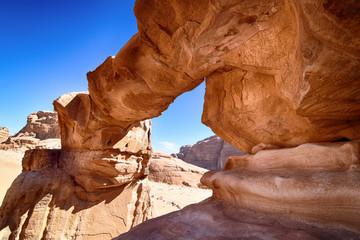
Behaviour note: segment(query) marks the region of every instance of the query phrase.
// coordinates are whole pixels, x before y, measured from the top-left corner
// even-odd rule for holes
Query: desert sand
[[[22,167],[21,162],[24,154],[20,152],[12,151],[8,151],[0,150],[0,201],[2,202],[7,190],[10,186],[14,179],[21,173],[22,169]]]

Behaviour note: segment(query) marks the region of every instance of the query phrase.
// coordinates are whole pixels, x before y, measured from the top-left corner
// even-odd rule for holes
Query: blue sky
[[[26,123],[26,119],[29,114],[41,110],[53,110],[52,101],[64,93],[87,90],[86,72],[94,70],[98,66],[110,55],[115,55],[126,42],[137,32],[136,21],[133,12],[134,0],[71,0],[32,1],[2,0],[0,6],[0,126],[8,127],[12,135],[20,130]],[[154,148],[167,153],[176,152],[181,145],[193,144],[200,140],[213,134],[209,128],[201,124],[201,116],[205,87],[203,83],[198,88],[179,97],[160,117],[153,119],[152,142]]]

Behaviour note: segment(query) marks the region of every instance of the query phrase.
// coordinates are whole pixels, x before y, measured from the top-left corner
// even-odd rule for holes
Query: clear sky
[[[0,126],[8,127],[11,134],[17,133],[26,123],[26,119],[29,114],[41,110],[53,110],[52,101],[62,94],[87,90],[86,72],[94,70],[98,66],[110,55],[115,55],[126,42],[137,32],[136,21],[133,11],[134,0],[15,0],[2,0],[0,6]],[[153,148],[168,153],[177,152],[181,145],[192,144],[213,134],[211,130],[201,123],[201,117],[205,88],[203,83],[198,88],[179,97],[162,116],[153,119],[152,142]]]

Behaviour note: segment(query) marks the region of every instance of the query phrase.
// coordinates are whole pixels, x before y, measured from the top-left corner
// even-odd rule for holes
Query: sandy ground
[[[19,152],[11,151],[6,151],[0,150],[0,200],[1,204],[2,202],[7,190],[10,186],[15,178],[20,174],[22,170],[22,166],[21,162],[24,154]]]
[[[196,203],[204,200],[212,195],[212,191],[208,189],[193,188],[184,186],[170,185],[165,183],[149,182],[151,190],[150,194],[153,205],[153,216],[156,217],[170,212],[179,210],[184,207],[190,204]]]

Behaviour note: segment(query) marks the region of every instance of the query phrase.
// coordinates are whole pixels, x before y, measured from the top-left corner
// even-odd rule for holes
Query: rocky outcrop
[[[9,132],[8,128],[4,127],[0,127],[0,143],[1,143],[7,140],[9,136]]]
[[[38,112],[30,114],[27,119],[27,124],[16,134],[7,138],[6,140],[0,144],[0,150],[14,150],[24,152],[29,149],[58,149],[61,147],[60,136],[60,130],[59,130],[57,113],[50,111],[38,111]]]
[[[161,240],[164,236],[188,238],[226,238],[253,237],[266,239],[269,234],[275,238],[321,238],[325,239],[352,238],[359,233],[359,184],[358,141],[353,141],[347,145],[340,143],[330,146],[336,153],[345,152],[337,158],[329,160],[323,156],[323,147],[310,147],[313,157],[310,162],[300,147],[296,149],[262,150],[262,149],[295,147],[304,143],[360,139],[359,69],[360,46],[359,1],[310,0],[200,1],[178,0],[171,1],[149,0],[137,0],[134,11],[137,19],[139,31],[114,57],[110,57],[94,71],[88,73],[89,92],[62,96],[54,102],[61,130],[62,149],[58,155],[47,152],[46,161],[51,164],[41,168],[23,172],[8,193],[1,209],[1,227],[10,226],[13,238],[50,237],[55,232],[62,234],[56,211],[71,210],[75,215],[67,215],[65,224],[77,227],[68,229],[69,238],[91,236],[104,238],[107,233],[94,231],[102,214],[91,215],[91,209],[82,214],[86,216],[73,222],[73,218],[82,208],[78,207],[77,198],[86,202],[86,207],[108,203],[125,202],[131,217],[127,219],[112,210],[103,212],[117,219],[117,229],[126,230],[147,218],[148,200],[144,178],[151,150],[148,119],[158,116],[181,94],[194,88],[206,78],[205,104],[202,119],[217,135],[234,146],[248,153],[257,152],[255,156],[233,158],[223,171],[206,173],[201,181],[214,190],[213,198],[223,202],[215,205],[200,204],[189,210],[159,220],[160,231],[144,231],[139,227],[124,237],[138,236]],[[240,208],[231,212],[234,216],[224,219],[224,225],[214,221],[230,204]],[[261,225],[245,223],[247,216],[241,209],[254,210]],[[264,152],[287,151],[286,159],[282,153],[267,156]],[[214,209],[216,215],[208,214],[210,210],[201,211],[202,206]],[[273,226],[278,216],[286,219]],[[298,223],[290,224],[290,219],[305,224],[298,227]],[[28,159],[29,166],[36,166],[35,162]],[[112,230],[108,237],[113,237],[117,230]],[[93,222],[86,227],[86,220]]]
[[[306,225],[290,219],[263,213],[255,212],[239,207],[226,204],[220,201],[213,200],[209,200],[201,203],[188,206],[182,210],[165,215],[145,222],[114,239],[117,240],[136,240],[140,239],[144,240],[163,239],[184,239],[188,240],[199,239],[224,239],[228,240],[245,239],[275,239],[279,240],[296,239],[302,240],[304,239],[325,240],[332,239],[336,240],[343,239],[359,239],[359,236],[355,233],[344,230],[336,230]]]
[[[104,189],[95,193],[91,194],[86,193],[83,188],[77,186],[69,174],[63,169],[49,166],[39,169],[33,169],[30,171],[25,171],[17,177],[8,191],[5,198],[0,212],[1,228],[9,226],[11,233],[9,239],[101,239],[110,239],[128,230],[133,226],[147,219],[150,206],[148,191],[146,181],[138,181],[125,186],[114,189]]]
[[[213,190],[213,197],[229,204],[240,206],[252,210],[279,215],[284,215],[305,222],[324,227],[341,228],[355,231],[360,233],[360,221],[358,217],[360,207],[359,203],[360,195],[359,191],[360,187],[360,141],[352,141],[352,142],[304,144],[296,148],[260,151],[254,155],[230,157],[223,171],[206,173],[200,181]]]
[[[62,149],[34,149],[26,151],[23,161],[23,171],[15,180],[5,196],[0,212],[0,228],[9,227],[11,233],[10,238],[19,239],[33,239],[38,238],[51,239],[74,238],[97,239],[110,239],[129,229],[152,216],[148,184],[146,178],[151,147],[149,138],[150,128],[150,121],[148,120],[131,125],[132,130],[125,132],[120,141],[108,142],[117,138],[115,130],[111,136],[111,128],[99,130],[100,135],[85,133],[81,134],[85,124],[94,130],[102,127],[93,124],[97,122],[91,116],[89,122],[82,114],[89,109],[78,99],[88,99],[87,94],[79,94],[69,94],[62,97],[69,100],[67,104],[58,100],[54,103],[59,112],[59,123],[61,130],[63,144]],[[104,142],[89,147],[99,135]],[[90,136],[90,142],[87,146],[85,138]],[[40,141],[36,136],[33,132],[32,137]],[[71,133],[69,128],[74,128]],[[98,224],[106,222],[110,224]]]
[[[35,135],[34,137],[41,140],[53,138],[60,138],[60,132],[58,124],[58,120],[57,113],[52,111],[40,111],[33,113],[28,116],[26,126],[21,129],[14,137],[16,137],[22,134],[27,133],[31,133]]]
[[[207,170],[182,161],[182,160],[172,157],[166,154],[154,151],[150,160],[149,167],[149,177],[148,175],[150,181],[167,183],[170,184],[181,185],[191,187],[205,187],[200,182],[201,177]]]
[[[110,239],[148,219],[181,208],[183,203],[173,200],[167,203],[161,193],[163,187],[155,184],[162,184],[179,188],[180,194],[187,194],[191,192],[210,191],[198,188],[203,186],[199,180],[206,170],[186,163],[162,153],[156,152],[152,155],[150,142],[151,122],[147,120],[131,125],[131,129],[123,132],[121,139],[117,134],[116,127],[106,127],[94,125],[98,122],[92,115],[85,118],[81,114],[86,111],[91,112],[89,106],[84,104],[83,99],[89,100],[89,96],[85,93],[71,93],[60,97],[54,104],[59,112],[59,123],[61,128],[63,145],[61,149],[33,149],[26,151],[22,163],[23,172],[16,178],[5,196],[0,212],[0,228],[4,229],[0,234],[9,235],[9,239],[30,239],[34,238],[55,239],[69,238],[92,239]],[[190,196],[185,202],[196,202],[197,196]],[[188,190],[180,188],[194,187],[199,190]],[[149,186],[148,178],[155,182]],[[99,137],[102,141],[98,143],[94,141]],[[200,193],[206,197],[208,192]],[[37,139],[33,133],[32,138]]]
[[[146,152],[151,149],[150,140],[150,131],[151,123],[149,120],[141,121],[137,121],[134,123],[124,123],[120,125],[109,117],[107,118],[93,103],[90,96],[87,92],[81,92],[79,93],[69,93],[62,96],[54,101],[54,107],[59,116],[59,123],[61,131],[61,141],[63,150],[94,150],[117,149],[123,151],[135,153],[140,152]]]
[[[182,146],[179,153],[172,155],[189,163],[211,170],[219,170],[223,168],[225,164],[228,157],[232,155],[244,155],[245,153],[241,151],[236,148],[215,135],[198,142],[194,145],[190,145]]]
[[[253,147],[261,143],[273,144],[282,147],[289,147],[308,142],[331,141],[343,138],[352,139],[360,138],[359,93],[358,83],[359,75],[359,44],[357,40],[360,36],[357,12],[351,9],[358,9],[358,3],[351,1],[340,3],[333,1],[285,1],[281,0],[265,1],[223,1],[219,2],[207,1],[174,1],[168,2],[137,0],[134,11],[137,18],[139,33],[132,38],[115,57],[110,57],[93,72],[88,73],[89,89],[92,101],[99,111],[99,120],[115,122],[124,129],[131,123],[160,115],[178,95],[195,87],[206,77],[206,89],[204,109],[202,121],[211,128],[221,138],[243,151],[250,153]]]
[[[277,239],[359,239],[360,227],[358,216],[359,198],[360,141],[353,142],[304,144],[296,148],[273,150],[263,150],[254,155],[238,156],[231,157],[222,171],[210,171],[203,176],[202,182],[213,190],[212,198],[198,204],[191,205],[181,210],[146,222],[121,235],[117,239],[197,239],[266,239],[270,238]]]

